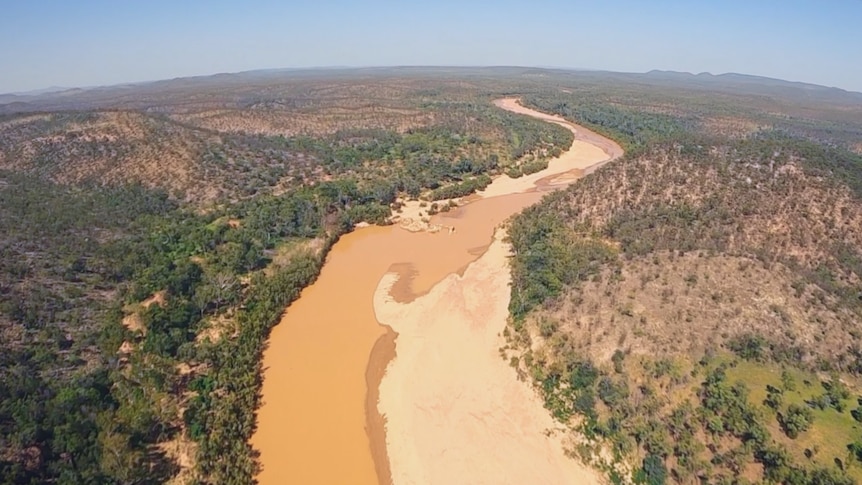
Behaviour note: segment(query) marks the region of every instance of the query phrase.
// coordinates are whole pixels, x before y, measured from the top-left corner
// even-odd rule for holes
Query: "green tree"
[[[787,391],[792,391],[796,390],[796,383],[794,377],[786,367],[784,367],[781,374],[782,388]]]
[[[851,455],[858,461],[862,462],[862,440],[858,440],[854,442],[847,445],[847,448]]]
[[[766,406],[770,408],[774,411],[776,411],[782,406],[783,400],[783,394],[782,390],[770,385],[767,385],[767,395],[763,403]]]
[[[645,484],[650,485],[664,485],[667,480],[667,469],[661,457],[654,454],[649,454],[643,459],[642,467],[645,477]]]
[[[810,408],[801,406],[794,404],[789,405],[786,413],[779,413],[778,418],[780,424],[786,435],[792,439],[796,439],[800,433],[807,431],[813,423],[814,419],[813,413]]]

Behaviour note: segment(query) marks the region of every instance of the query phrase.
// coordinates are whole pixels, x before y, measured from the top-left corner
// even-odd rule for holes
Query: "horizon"
[[[653,72],[660,72],[696,76],[705,74],[717,77],[727,75],[739,75],[785,82],[810,85],[830,89],[838,89],[848,93],[862,95],[862,90],[847,89],[837,86],[813,83],[791,79],[786,79],[741,72],[721,72],[717,73],[706,71],[699,72],[681,71],[666,69],[654,69],[638,72],[555,66],[501,65],[380,65],[355,66],[334,66],[284,67],[266,67],[240,71],[228,72],[213,72],[168,78],[124,81],[110,84],[79,86],[45,86],[27,91],[7,92],[0,92],[0,96],[34,97],[76,90],[102,89],[125,86],[135,86],[186,79],[203,78],[224,75],[236,75],[259,72],[280,71],[307,71],[385,69],[408,69],[412,68],[443,69],[449,68],[460,69],[483,69],[506,68],[535,69],[593,73],[601,72],[614,74],[633,75],[644,75]]]
[[[476,67],[509,66],[634,73],[656,70],[693,73],[737,73],[862,92],[862,65],[851,62],[862,39],[854,19],[862,18],[862,2],[824,2],[815,5],[799,0],[782,3],[781,8],[733,0],[717,5],[694,5],[678,0],[660,0],[647,6],[631,0],[616,0],[596,5],[576,1],[542,0],[526,5],[513,0],[490,3],[483,0],[464,3],[443,0],[432,5],[401,5],[388,0],[353,1],[337,0],[321,3],[284,5],[272,0],[258,1],[252,7],[232,0],[173,2],[157,0],[144,4],[116,4],[103,0],[84,0],[73,5],[55,0],[44,0],[10,5],[0,22],[0,44],[11,47],[0,51],[0,62],[7,74],[0,79],[0,93],[19,94],[59,87],[67,89],[112,86],[218,74],[280,69],[399,67]]]

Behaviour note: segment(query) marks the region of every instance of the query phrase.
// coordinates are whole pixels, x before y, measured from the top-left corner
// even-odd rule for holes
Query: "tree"
[[[786,449],[782,447],[765,447],[755,452],[755,457],[764,467],[764,472],[765,478],[774,482],[782,482],[789,473],[791,468],[791,460]]]
[[[847,445],[847,448],[851,455],[858,461],[862,462],[862,440],[858,440],[854,442]]]
[[[776,411],[782,406],[783,400],[783,393],[781,390],[770,385],[767,385],[767,395],[763,403],[765,405],[770,408],[774,411]]]
[[[645,478],[645,483],[648,485],[665,485],[667,478],[667,469],[661,457],[654,454],[649,454],[643,461],[642,465]]]
[[[212,275],[209,274],[205,275],[203,284],[199,285],[196,290],[193,300],[202,313],[207,310],[210,306],[214,306],[217,312],[224,305],[228,305],[233,303],[239,298],[240,282],[236,275],[223,271]]]
[[[621,374],[624,369],[623,365],[626,354],[621,349],[617,349],[612,356],[612,360],[615,373]]]
[[[576,390],[591,388],[598,378],[600,373],[590,361],[582,361],[574,364],[570,374],[570,379],[569,379],[571,387]]]
[[[850,395],[849,389],[847,387],[840,379],[837,375],[833,374],[830,381],[822,382],[822,385],[826,391],[824,400],[829,402],[829,404],[839,412],[843,412],[845,408],[845,405],[843,401],[849,399]]]
[[[814,419],[813,413],[810,408],[804,407],[792,403],[784,414],[779,413],[778,418],[780,424],[786,435],[792,439],[796,439],[800,433],[808,430],[813,423]]]
[[[787,368],[783,368],[781,375],[782,387],[787,391],[792,391],[796,390],[796,385],[795,380],[792,375]]]
[[[624,381],[618,384],[608,377],[606,376],[601,378],[598,385],[598,396],[608,406],[613,407],[624,401],[629,395],[628,389]]]

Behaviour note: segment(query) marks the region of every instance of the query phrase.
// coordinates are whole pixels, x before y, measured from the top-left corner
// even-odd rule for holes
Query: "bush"
[[[667,469],[661,457],[653,454],[649,454],[644,458],[642,466],[644,479],[643,483],[647,485],[665,485],[667,478]]]
[[[800,433],[807,431],[813,423],[814,419],[813,413],[810,408],[805,407],[795,404],[791,404],[785,413],[778,415],[778,419],[781,426],[786,435],[792,439],[796,439]]]
[[[728,348],[742,358],[755,361],[765,361],[768,356],[768,344],[762,336],[750,334],[745,334],[729,340],[727,344]]]

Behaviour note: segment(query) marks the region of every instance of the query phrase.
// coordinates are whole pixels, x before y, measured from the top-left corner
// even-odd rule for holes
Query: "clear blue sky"
[[[503,65],[550,66],[643,72],[653,69],[746,73],[862,90],[862,0],[734,0],[642,1],[512,0],[482,1],[429,0],[420,2],[387,0],[350,1],[314,0],[261,1],[193,0],[1,0],[0,5],[0,93],[31,90],[52,86],[88,86],[277,67],[423,65]]]

